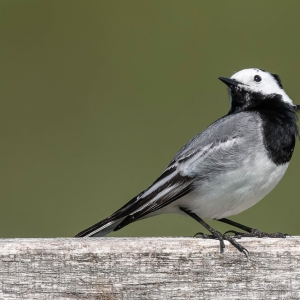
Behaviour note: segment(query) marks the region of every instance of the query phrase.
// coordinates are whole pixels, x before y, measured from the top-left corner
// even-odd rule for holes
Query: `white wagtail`
[[[227,240],[240,251],[247,255],[247,250],[234,239],[244,236],[267,237],[285,237],[287,234],[277,233],[268,234],[232,221],[225,218],[238,214],[254,205],[269,193],[278,183],[282,178],[289,164],[294,150],[295,142],[298,132],[296,111],[298,106],[294,104],[284,90],[278,75],[272,74],[264,70],[252,68],[243,70],[236,73],[230,78],[219,77],[228,87],[231,106],[228,114],[216,121],[182,147],[159,178],[150,186],[110,216],[76,235],[76,237],[104,236],[112,231],[116,231],[135,221],[164,213],[177,213],[189,215],[205,227],[212,235],[200,234],[206,238],[214,238],[220,240],[220,249],[222,253],[225,247],[224,240]],[[234,236],[220,233],[207,224],[203,219],[214,219],[232,225],[247,232],[244,233],[233,231]]]

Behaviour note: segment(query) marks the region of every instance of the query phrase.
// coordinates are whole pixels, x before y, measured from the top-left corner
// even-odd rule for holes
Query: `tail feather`
[[[122,222],[125,217],[119,219],[113,220],[112,221],[110,216],[102,221],[82,231],[75,236],[76,237],[101,237],[105,236],[111,232]]]
[[[99,237],[104,236],[108,234],[114,230],[127,216],[135,211],[138,207],[138,198],[142,193],[132,199],[122,207],[110,216],[103,220],[82,231],[75,236],[76,237]]]

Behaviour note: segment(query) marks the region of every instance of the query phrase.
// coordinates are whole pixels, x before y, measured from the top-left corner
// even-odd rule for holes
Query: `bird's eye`
[[[256,82],[260,82],[262,79],[259,75],[255,75],[254,78],[255,83]]]

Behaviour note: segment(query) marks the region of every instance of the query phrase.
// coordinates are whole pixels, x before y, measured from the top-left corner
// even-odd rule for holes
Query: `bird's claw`
[[[208,235],[202,232],[200,232],[196,233],[193,237],[193,238],[197,238],[210,239],[214,239],[216,238],[212,235]]]
[[[224,235],[227,235],[229,233],[233,233],[234,235],[232,237],[240,239],[242,236],[243,238],[244,233],[233,230],[229,230],[225,232]]]
[[[226,235],[226,232],[223,236],[225,240],[229,241],[231,244],[232,245],[238,250],[246,256],[247,259],[249,254],[249,253],[247,249],[245,248],[235,240],[236,236],[232,236]]]
[[[233,246],[247,257],[248,257],[249,253],[248,250],[241,245],[236,241],[235,240],[236,236],[232,237],[225,234],[221,234],[220,232],[216,231],[213,234],[209,235],[202,232],[199,232],[194,235],[195,238],[199,237],[205,239],[215,239],[219,240],[220,244],[220,253],[223,253],[225,248],[225,245],[224,240],[226,240],[230,242]],[[238,232],[235,233],[239,234]]]

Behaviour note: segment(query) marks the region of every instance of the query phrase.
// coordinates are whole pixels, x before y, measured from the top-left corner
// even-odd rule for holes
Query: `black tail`
[[[116,229],[117,230],[121,228],[116,228],[123,220],[131,214],[135,212],[140,206],[141,204],[138,200],[141,195],[143,192],[142,193],[135,197],[122,207],[109,217],[78,233],[75,237],[99,237],[104,236],[108,234]]]
[[[111,232],[123,221],[124,217],[119,219],[114,220],[110,220],[113,218],[109,217],[105,219],[82,231],[75,236],[76,237],[99,237],[104,236],[110,233]]]

